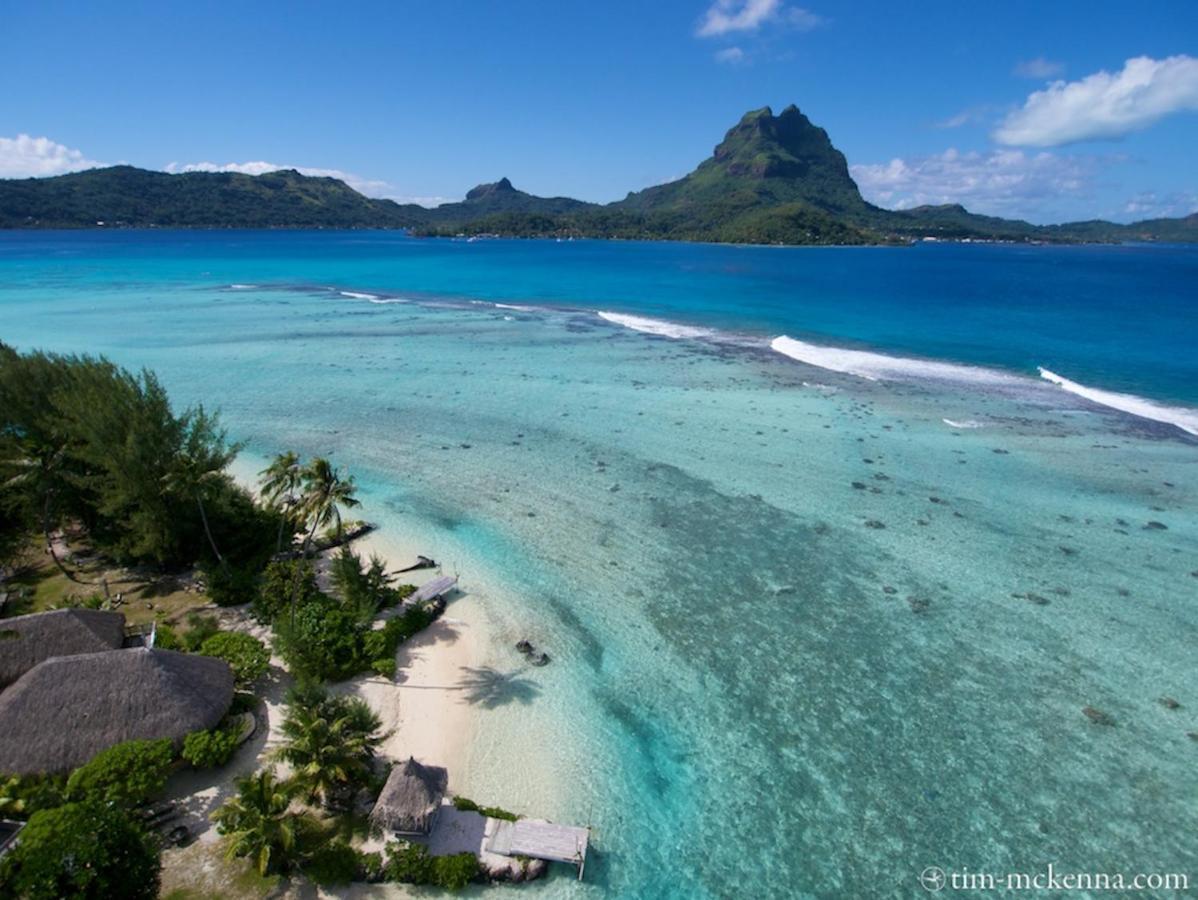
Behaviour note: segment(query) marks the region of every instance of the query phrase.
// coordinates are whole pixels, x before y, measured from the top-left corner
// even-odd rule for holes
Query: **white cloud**
[[[1023,151],[1002,149],[981,153],[963,153],[950,149],[941,154],[904,160],[896,158],[887,163],[852,165],[851,172],[866,199],[886,208],[904,209],[922,205],[961,203],[972,212],[1044,220],[1058,216],[1062,202],[1087,196],[1101,161],[1093,157],[1063,156],[1045,152],[1030,154]]]
[[[823,22],[821,17],[803,8],[787,6],[780,0],[715,0],[706,12],[696,32],[698,37],[715,37],[740,32],[754,32],[767,23],[776,23],[805,31],[816,27]]]
[[[741,63],[745,61],[745,52],[738,46],[733,46],[717,51],[714,55],[714,59],[718,62],[734,65]]]
[[[1029,96],[1022,108],[1009,114],[993,134],[995,140],[1006,145],[1047,147],[1094,139],[1112,139],[1146,127],[1172,113],[1187,110],[1198,110],[1198,59],[1184,54],[1158,60],[1143,56],[1127,60],[1122,70],[1113,74],[1101,71],[1075,82],[1057,81]]]
[[[1013,74],[1019,77],[1038,80],[1043,80],[1055,77],[1063,73],[1065,67],[1062,63],[1051,61],[1042,56],[1018,62],[1013,69]]]
[[[219,164],[206,161],[202,162],[182,164],[177,162],[168,163],[163,170],[173,174],[189,172],[233,172],[255,176],[284,169],[293,169],[304,175],[319,177],[330,177],[343,181],[352,188],[367,196],[382,198],[391,196],[396,189],[386,181],[367,179],[342,170],[279,164],[263,161],[253,161]]]
[[[51,176],[105,165],[93,160],[87,159],[81,151],[69,148],[44,137],[34,138],[26,134],[20,134],[13,138],[0,137],[0,178],[17,178]]]
[[[1198,212],[1198,192],[1186,191],[1175,192],[1164,195],[1149,191],[1138,194],[1126,203],[1122,209],[1123,216],[1139,219],[1148,219],[1168,217],[1183,217]]]

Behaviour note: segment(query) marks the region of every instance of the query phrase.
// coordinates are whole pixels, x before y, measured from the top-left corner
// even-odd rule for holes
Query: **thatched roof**
[[[39,663],[51,657],[100,652],[121,647],[124,638],[125,618],[120,612],[82,609],[62,609],[0,620],[0,690],[11,684]]]
[[[383,828],[403,834],[427,834],[431,829],[448,784],[448,774],[446,768],[424,765],[411,758],[393,767],[370,815],[372,822]]]
[[[232,703],[234,684],[229,664],[213,657],[139,648],[48,659],[31,670],[0,695],[0,772],[19,774],[67,771],[82,764],[101,751],[125,740],[171,738],[179,744],[188,733],[216,726]]]

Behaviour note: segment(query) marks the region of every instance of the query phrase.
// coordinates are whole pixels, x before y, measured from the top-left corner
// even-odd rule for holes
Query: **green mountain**
[[[825,133],[792,104],[775,116],[768,107],[747,113],[694,171],[679,180],[638,191],[615,203],[599,205],[564,197],[540,197],[515,189],[507,178],[471,189],[464,200],[431,209],[365,197],[336,179],[305,176],[289,169],[258,176],[202,172],[174,175],[120,166],[46,178],[0,181],[0,228],[126,226],[200,227],[407,228],[420,235],[568,236],[633,239],[795,244],[849,244],[902,243],[925,238],[1061,242],[1168,241],[1198,242],[1198,213],[1182,219],[1157,219],[1123,225],[1098,220],[1046,226],[970,213],[958,204],[889,211],[864,201],[843,157]]]
[[[345,228],[409,227],[423,220],[424,208],[367,198],[335,178],[305,176],[291,169],[253,176],[236,173],[200,172],[177,174],[143,170],[129,166],[116,166],[53,177],[0,181],[0,228],[120,226],[267,228],[276,227]]]
[[[498,216],[512,214],[525,214],[552,216],[575,213],[585,209],[594,208],[595,204],[564,197],[544,198],[517,190],[505,176],[497,182],[479,185],[467,192],[465,201],[443,204],[425,212],[426,221],[433,223],[464,224],[489,216]]]

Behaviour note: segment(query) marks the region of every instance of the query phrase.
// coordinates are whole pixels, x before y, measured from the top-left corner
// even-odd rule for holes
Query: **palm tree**
[[[384,738],[380,733],[381,721],[365,702],[358,698],[326,698],[319,693],[303,698],[294,698],[280,730],[287,741],[276,751],[279,758],[292,766],[297,783],[302,785],[310,799],[318,799],[327,804],[331,797],[366,779],[376,749]]]
[[[166,491],[181,497],[194,498],[199,511],[204,531],[212,551],[224,569],[229,567],[219,550],[212,534],[204,502],[205,496],[226,480],[225,470],[241,449],[241,444],[225,444],[225,431],[218,429],[216,417],[206,415],[201,406],[192,417],[182,446],[176,455],[171,467],[162,480]]]
[[[342,537],[341,506],[348,510],[361,505],[355,496],[357,488],[352,477],[343,478],[339,469],[335,469],[326,458],[318,457],[312,460],[303,473],[305,491],[303,501],[304,512],[312,524],[306,543],[309,548],[318,527],[336,523],[338,540]]]
[[[284,527],[297,501],[297,492],[302,483],[303,473],[298,455],[291,450],[277,455],[268,467],[259,473],[262,496],[270,503],[279,507],[281,512],[277,540],[276,554],[281,553]]]
[[[52,530],[58,519],[58,499],[65,488],[70,486],[66,465],[66,448],[45,444],[35,444],[27,449],[26,455],[3,461],[2,466],[17,471],[2,484],[5,490],[25,490],[41,510],[41,521],[47,549],[57,568],[70,580],[79,584],[85,584],[75,573],[68,570],[55,551]]]
[[[252,857],[260,874],[265,875],[272,867],[281,871],[287,868],[296,847],[298,833],[306,818],[303,814],[289,811],[294,791],[289,784],[277,780],[272,767],[235,781],[238,793],[223,804],[213,815],[219,834],[228,837],[227,858]]]
[[[304,492],[299,505],[304,521],[310,522],[310,527],[305,537],[301,559],[308,558],[317,529],[335,522],[339,541],[342,535],[341,507],[348,509],[361,505],[355,496],[356,486],[352,477],[346,478],[326,458],[318,457],[312,460],[302,473]],[[302,580],[303,562],[297,565],[292,589],[291,606],[291,624],[294,629],[297,597]]]

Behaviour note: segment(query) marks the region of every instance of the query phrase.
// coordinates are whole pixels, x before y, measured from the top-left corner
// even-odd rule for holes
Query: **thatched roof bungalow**
[[[170,738],[180,745],[187,734],[216,726],[231,705],[234,691],[233,673],[223,660],[205,656],[142,648],[51,658],[34,667],[0,695],[0,772],[22,774],[66,772],[90,760],[97,753],[125,740]]]
[[[124,639],[125,617],[119,612],[83,609],[62,609],[0,620],[0,689],[5,688],[41,662],[52,657],[92,653],[121,648]]]
[[[446,768],[424,765],[411,758],[393,767],[370,815],[371,821],[376,825],[399,835],[422,836],[431,833],[449,781]]]

